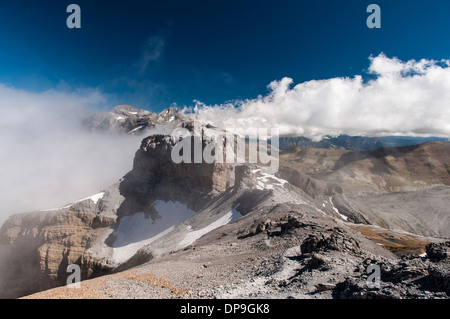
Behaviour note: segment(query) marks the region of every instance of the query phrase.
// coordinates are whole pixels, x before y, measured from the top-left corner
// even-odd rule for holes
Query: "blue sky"
[[[296,83],[317,79],[361,75],[365,76],[370,64],[368,57],[384,52],[388,57],[396,57],[404,61],[412,59],[450,59],[450,42],[448,36],[450,29],[450,0],[420,1],[347,0],[343,1],[255,0],[198,1],[192,0],[137,1],[31,0],[3,1],[0,5],[0,83],[16,88],[39,93],[49,89],[73,91],[97,90],[107,97],[106,109],[118,104],[128,104],[158,112],[174,103],[180,106],[193,105],[193,100],[199,100],[207,104],[221,104],[229,100],[253,98],[267,94],[267,84],[288,76]],[[369,29],[366,25],[366,8],[371,2],[381,6],[382,29]],[[66,8],[71,2],[81,6],[81,29],[67,29],[66,24]]]

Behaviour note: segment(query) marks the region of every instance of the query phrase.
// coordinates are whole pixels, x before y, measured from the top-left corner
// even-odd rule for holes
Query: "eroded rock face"
[[[66,269],[69,264],[80,264],[80,258],[95,240],[99,231],[103,228],[115,224],[115,219],[99,216],[93,213],[72,211],[60,211],[20,214],[11,216],[4,224],[0,230],[0,249],[2,253],[1,268],[3,281],[1,285],[2,298],[15,297],[38,290],[48,289],[65,283],[68,275]],[[88,269],[83,269],[83,278],[89,278],[93,271],[93,267]]]
[[[277,176],[286,180],[291,184],[299,188],[315,200],[326,209],[332,214],[338,212],[337,217],[345,218],[347,221],[351,221],[355,223],[368,224],[368,221],[361,212],[356,210],[345,196],[342,189],[338,184],[317,180],[308,175],[287,166],[281,166],[276,174]]]
[[[214,190],[219,192],[224,191],[228,188],[234,186],[235,178],[235,165],[232,163],[206,163],[203,159],[200,163],[196,163],[194,158],[195,144],[199,142],[203,150],[212,140],[201,140],[196,136],[183,137],[190,140],[191,152],[191,157],[190,162],[175,163],[172,157],[172,151],[175,145],[182,140],[168,135],[152,135],[143,140],[140,148],[137,152],[134,161],[133,171],[130,173],[140,180],[147,186],[142,189],[145,193],[151,190],[153,184],[160,182],[161,179],[171,179],[174,183],[190,188],[197,188],[204,191],[209,191]]]

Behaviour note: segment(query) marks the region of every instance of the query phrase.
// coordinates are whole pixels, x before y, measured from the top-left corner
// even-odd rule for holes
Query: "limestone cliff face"
[[[234,172],[235,166],[227,163],[194,163],[193,158],[190,163],[183,163],[175,164],[171,157],[173,148],[177,142],[171,136],[165,135],[152,135],[143,140],[140,148],[136,154],[132,173],[141,178],[147,178],[156,182],[163,178],[171,180],[181,185],[191,188],[198,188],[207,191],[214,190],[219,192],[224,191],[228,188],[234,186]],[[195,142],[193,137],[187,137],[193,141],[189,145],[194,145]]]
[[[2,255],[1,266],[3,282],[1,283],[2,289],[2,297],[15,297],[31,292],[51,288],[65,283],[68,275],[66,269],[69,264],[80,264],[82,255],[91,245],[103,228],[113,225],[116,220],[89,212],[66,210],[13,215],[5,222],[0,230],[0,248]],[[93,274],[93,269],[86,269],[82,271],[84,279]]]
[[[132,171],[125,175],[119,186],[120,193],[125,199],[115,213],[120,218],[139,212],[143,212],[155,219],[158,215],[153,208],[153,204],[157,200],[182,202],[197,212],[204,204],[202,199],[204,194],[219,194],[235,185],[235,171],[236,165],[232,163],[205,163],[194,163],[194,143],[199,142],[203,150],[212,141],[205,138],[198,141],[198,136],[191,135],[180,138],[173,135],[152,135],[145,138],[135,156]],[[185,143],[188,138],[192,157],[188,162],[175,163],[172,157],[172,150],[184,139]],[[188,123],[187,128],[191,129]],[[232,141],[225,141],[226,144]]]

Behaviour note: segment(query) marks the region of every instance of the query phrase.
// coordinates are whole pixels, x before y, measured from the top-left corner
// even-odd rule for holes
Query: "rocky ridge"
[[[281,153],[280,163],[325,185],[330,183],[339,185],[347,203],[353,207],[352,211],[360,212],[368,223],[393,230],[398,229],[423,236],[442,237],[450,237],[450,221],[448,217],[450,201],[450,142],[435,142],[402,147],[386,148],[370,151],[329,150],[325,149],[293,148]]]
[[[160,130],[167,126],[167,132],[170,132],[171,130],[182,122],[187,120],[188,116],[180,112],[176,108],[171,108],[164,110],[159,114],[150,112],[146,110],[140,109],[127,105],[120,105],[113,108],[110,112],[96,113],[83,121],[84,126],[89,130],[94,131],[101,131],[110,133],[131,134],[139,135],[153,128],[156,128]]]

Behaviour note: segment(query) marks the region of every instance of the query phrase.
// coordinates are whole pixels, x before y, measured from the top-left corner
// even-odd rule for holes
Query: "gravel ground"
[[[193,245],[151,261],[143,265],[118,273],[83,281],[80,289],[61,287],[31,295],[24,298],[75,298],[79,299],[114,298],[119,299],[152,298],[187,298],[191,299],[204,298],[218,298],[222,299],[233,298],[297,298],[301,299],[318,298],[331,298],[331,288],[337,281],[342,281],[352,273],[358,264],[362,263],[366,254],[360,256],[345,252],[326,252],[314,257],[325,261],[329,266],[327,270],[310,269],[311,256],[303,258],[299,246],[308,235],[320,233],[331,234],[338,226],[327,218],[321,219],[316,217],[306,218],[302,215],[302,224],[282,232],[279,225],[287,225],[289,218],[284,208],[270,214],[272,219],[270,231],[254,232],[255,225],[262,221],[267,222],[267,217],[262,214],[255,220],[242,218],[238,222],[226,225],[204,236]],[[358,238],[362,247],[372,252],[396,259],[396,257],[351,229],[341,226],[346,228],[347,236]]]

